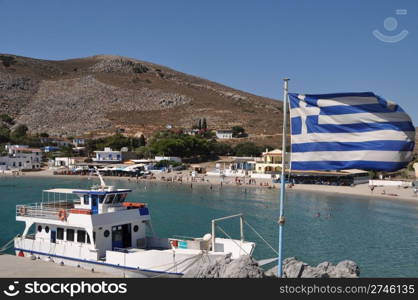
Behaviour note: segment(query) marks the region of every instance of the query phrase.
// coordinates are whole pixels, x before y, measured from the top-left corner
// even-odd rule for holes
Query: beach
[[[192,187],[195,185],[208,185],[210,189],[217,189],[223,186],[235,186],[245,188],[280,189],[280,183],[272,183],[270,179],[256,179],[255,184],[248,184],[249,179],[240,177],[237,182],[235,177],[226,177],[223,179],[219,176],[211,176],[199,174],[194,178],[188,174],[191,172],[187,171],[161,172],[155,172],[152,179],[130,177],[106,176],[103,178],[108,178],[142,182],[161,182],[184,185],[188,184]],[[313,184],[297,184],[290,186],[286,185],[287,191],[307,191],[347,195],[352,195],[364,197],[370,197],[380,199],[406,201],[418,204],[418,196],[414,195],[413,188],[406,188],[395,186],[387,186],[381,187],[377,186],[371,191],[369,184],[365,183],[352,186],[341,186]],[[90,176],[86,175],[54,175],[53,170],[47,169],[46,170],[27,172],[22,172],[18,175],[4,174],[0,176],[22,176],[45,177],[72,177],[77,178]]]

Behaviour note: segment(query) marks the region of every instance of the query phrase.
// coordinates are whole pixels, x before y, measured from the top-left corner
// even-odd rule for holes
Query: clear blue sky
[[[291,92],[310,93],[372,91],[401,105],[418,124],[418,0],[350,0],[346,1],[324,0],[225,0],[221,1],[173,0],[134,1],[86,0],[0,0],[0,52],[46,59],[63,59],[88,56],[98,54],[116,54],[162,64],[184,72],[203,77],[235,88],[278,99],[282,98],[282,77],[291,77],[290,88]],[[384,43],[371,34],[376,28],[389,37],[407,29],[409,36],[397,43]],[[394,17],[398,22],[398,27],[391,31],[384,28],[384,19]],[[407,9],[407,15],[396,15],[396,9]]]

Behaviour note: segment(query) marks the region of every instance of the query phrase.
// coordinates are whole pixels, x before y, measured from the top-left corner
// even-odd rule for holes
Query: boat
[[[256,243],[244,240],[244,221],[242,213],[212,220],[211,225],[212,232],[196,238],[186,238],[182,237],[162,238],[155,236],[151,221],[150,211],[146,203],[128,202],[127,198],[132,189],[120,189],[106,185],[99,171],[96,171],[101,183],[89,189],[76,189],[58,188],[43,191],[42,203],[16,205],[16,220],[25,222],[24,232],[14,238],[14,252],[18,256],[48,261],[63,265],[74,266],[96,272],[103,272],[125,277],[181,277],[199,260],[212,260],[222,257],[229,257],[233,260],[245,255],[252,255]],[[216,236],[217,223],[230,218],[240,218],[240,239],[222,238]]]

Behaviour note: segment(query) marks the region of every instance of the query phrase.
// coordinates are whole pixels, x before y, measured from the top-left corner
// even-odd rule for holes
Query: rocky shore
[[[228,257],[219,258],[215,261],[211,261],[202,259],[193,266],[183,277],[187,278],[272,278],[277,277],[277,266],[265,272],[254,259],[249,256],[242,256],[240,259],[232,260]],[[290,257],[283,261],[283,278],[358,278],[360,274],[360,268],[355,262],[348,260],[342,261],[335,265],[327,261],[321,263],[316,266],[311,266],[304,262],[294,257]]]

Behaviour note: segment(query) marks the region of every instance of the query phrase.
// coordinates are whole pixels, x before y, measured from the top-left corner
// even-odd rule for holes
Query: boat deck
[[[47,262],[39,260],[32,260],[27,257],[21,257],[5,254],[0,256],[0,278],[119,278],[121,277],[114,274],[99,272],[94,272],[79,268],[68,266],[61,266],[58,264],[51,262]]]

